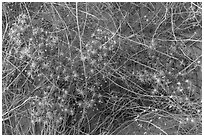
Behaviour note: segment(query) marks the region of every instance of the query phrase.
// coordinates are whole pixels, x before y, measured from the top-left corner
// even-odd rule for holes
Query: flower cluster
[[[8,30],[4,32],[8,39],[3,41],[3,90],[3,134],[21,134],[22,127],[15,123],[18,119],[22,119],[25,117],[30,120],[30,126],[28,131],[22,132],[26,134],[127,134],[127,130],[130,134],[200,134],[201,118],[202,114],[201,89],[201,56],[200,52],[201,38],[199,33],[201,29],[200,22],[201,8],[199,4],[195,3],[148,3],[46,3],[40,4],[40,10],[35,10],[37,3],[22,3],[22,12],[18,14],[8,27]],[[93,28],[89,28],[89,24],[95,24]],[[37,13],[34,14],[30,12],[31,9]],[[91,29],[91,35],[87,36]],[[4,9],[9,11],[9,7]],[[11,16],[5,14],[2,16]]]

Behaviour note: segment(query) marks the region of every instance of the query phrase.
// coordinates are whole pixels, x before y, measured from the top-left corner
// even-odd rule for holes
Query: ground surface
[[[3,3],[2,10],[2,86],[2,134],[19,135],[25,134],[29,135],[38,134],[42,135],[95,134],[105,135],[110,134],[131,135],[156,134],[173,135],[182,134],[195,135],[202,134],[202,89],[202,78],[201,71],[202,55],[201,51],[202,39],[202,4],[194,2],[176,3],[156,3],[152,2],[120,3],[59,3],[26,3]]]

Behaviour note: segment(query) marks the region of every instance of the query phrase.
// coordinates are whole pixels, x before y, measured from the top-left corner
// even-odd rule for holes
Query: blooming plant
[[[140,2],[136,3],[130,2],[41,2],[3,2],[2,7],[2,134],[7,135],[94,135],[128,134],[143,135],[147,134],[164,135],[202,135],[202,99],[201,95],[202,79],[201,74],[202,54],[201,50],[202,40],[202,4],[198,2]]]

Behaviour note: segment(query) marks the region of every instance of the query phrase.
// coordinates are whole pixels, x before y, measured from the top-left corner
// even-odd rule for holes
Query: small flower
[[[30,67],[32,68],[30,69],[34,69],[36,66],[37,65],[36,62],[32,62]]]
[[[78,103],[77,103],[79,107],[82,107],[83,103],[82,101],[78,101]]]
[[[31,57],[30,53],[30,49],[26,47],[24,48],[19,52],[24,56],[26,56]]]
[[[32,119],[31,122],[33,124],[35,124],[35,120]]]
[[[92,69],[89,71],[93,74],[94,73],[94,69]]]
[[[73,71],[73,76],[74,78],[78,77],[78,75],[76,71]]]
[[[82,55],[81,56],[81,60],[84,62],[87,58],[86,56]]]
[[[53,115],[52,112],[47,112],[46,115],[49,119],[53,119]]]
[[[191,122],[194,123],[195,123],[195,119],[193,118],[191,118]]]
[[[39,30],[39,28],[34,28],[32,31],[32,32],[34,36],[37,35],[37,34]]]
[[[68,109],[66,108],[62,111],[67,112],[68,112]]]
[[[69,114],[69,115],[73,116],[75,113],[73,109],[71,108],[70,107]]]
[[[85,101],[84,104],[86,108],[91,108],[93,105],[95,101],[96,100],[91,99],[90,101]]]
[[[181,83],[179,82],[177,82],[177,85],[181,85]]]
[[[60,121],[63,120],[63,117],[60,116],[59,119]]]
[[[93,49],[92,51],[91,49],[91,54],[95,55],[97,53],[95,49]]]
[[[97,64],[96,63],[96,60],[91,60],[90,64],[93,65]]]
[[[184,81],[187,83],[190,81],[187,79]]]

